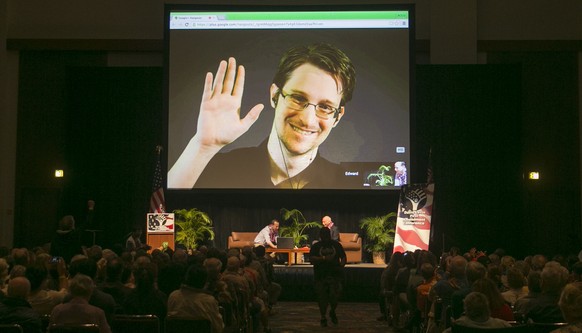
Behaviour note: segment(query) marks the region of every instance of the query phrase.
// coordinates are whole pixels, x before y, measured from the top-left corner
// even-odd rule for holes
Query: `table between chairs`
[[[266,250],[267,253],[287,253],[288,255],[288,266],[292,266],[293,262],[297,263],[297,253],[301,253],[305,254],[310,252],[310,248],[305,247],[303,248],[286,249],[278,248],[271,248],[267,247]],[[295,258],[295,260],[291,259]]]

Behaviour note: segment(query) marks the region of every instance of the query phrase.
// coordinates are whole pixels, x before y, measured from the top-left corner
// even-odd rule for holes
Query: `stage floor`
[[[345,276],[343,286],[342,301],[349,302],[376,302],[378,298],[381,274],[387,265],[379,265],[368,263],[361,263],[359,264],[347,264],[344,270]],[[313,266],[310,264],[299,264],[291,266],[281,265],[275,265],[275,281],[281,285],[283,289],[281,296],[281,301],[293,301],[306,302],[315,301],[314,291]]]

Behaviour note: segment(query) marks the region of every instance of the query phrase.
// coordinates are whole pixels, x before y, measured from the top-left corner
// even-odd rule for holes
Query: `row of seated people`
[[[582,262],[574,255],[568,263],[559,256],[550,262],[544,255],[537,255],[518,260],[508,255],[486,255],[473,250],[463,255],[458,255],[458,249],[454,248],[450,253],[445,253],[438,262],[435,255],[428,251],[394,253],[381,277],[380,310],[382,315],[378,320],[387,320],[396,328],[432,333],[441,332],[450,327],[459,320],[466,314],[464,299],[470,292],[478,292],[486,297],[491,317],[513,324],[538,323],[562,323],[569,322],[582,327]],[[578,296],[564,295],[563,291],[573,293]],[[564,307],[560,307],[560,296]]]
[[[159,319],[161,333],[167,318],[179,318],[209,320],[212,332],[258,332],[260,327],[264,332],[270,332],[268,319],[281,292],[280,286],[273,281],[273,270],[272,263],[262,247],[229,250],[228,252],[213,248],[209,249],[203,247],[193,253],[178,249],[170,255],[157,249],[150,254],[145,251],[115,253],[107,249],[103,250],[98,246],[92,246],[83,254],[76,254],[69,263],[61,258],[54,261],[48,251],[37,248],[35,252],[22,248],[13,249],[10,253],[0,258],[0,324],[20,324],[26,332],[42,332],[54,324],[96,324],[102,333],[116,332],[116,319],[123,315],[152,315]]]

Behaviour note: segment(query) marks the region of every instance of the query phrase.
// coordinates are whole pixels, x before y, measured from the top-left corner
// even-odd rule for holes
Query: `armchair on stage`
[[[228,238],[228,249],[237,248],[241,249],[246,246],[254,246],[254,240],[258,234],[257,232],[231,232],[231,234]]]
[[[340,231],[339,237],[339,241],[343,247],[346,254],[347,259],[347,263],[360,263],[362,260],[362,240],[358,233],[341,233]]]
[[[348,263],[360,263],[362,260],[362,240],[358,233],[340,233],[339,240],[343,247],[346,253]],[[256,232],[231,232],[231,234],[228,238],[228,248],[242,248],[246,246],[254,246],[254,240],[258,233]]]

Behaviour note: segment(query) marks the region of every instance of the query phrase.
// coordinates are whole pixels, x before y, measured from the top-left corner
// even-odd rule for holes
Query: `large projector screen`
[[[412,6],[375,5],[286,7],[282,6],[229,7],[190,5],[167,5],[165,17],[167,137],[167,189],[296,189],[393,190],[410,181],[410,132],[411,109],[413,18]]]

